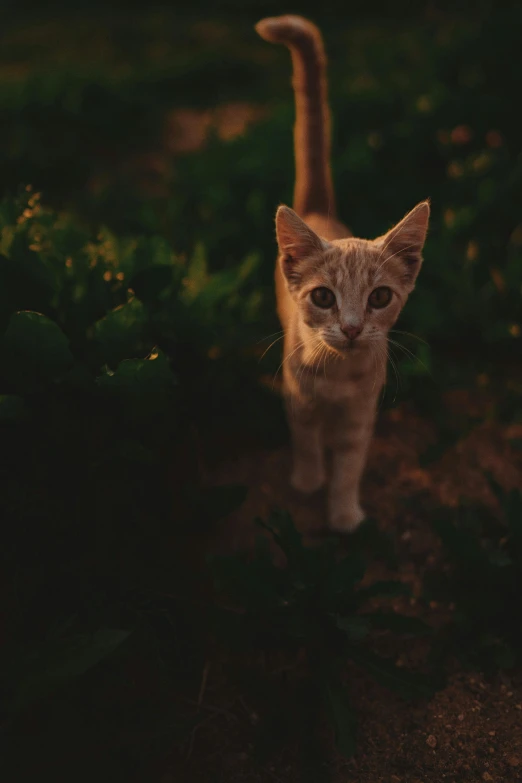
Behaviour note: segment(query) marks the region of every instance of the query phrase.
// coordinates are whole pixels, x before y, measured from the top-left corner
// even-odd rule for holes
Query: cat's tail
[[[300,16],[287,15],[278,17],[266,18],[257,23],[256,30],[265,40],[286,45],[291,53],[293,65],[293,82],[296,106],[296,117],[294,133],[296,175],[294,194],[294,209],[302,216],[312,213],[335,217],[335,200],[330,163],[330,113],[327,96],[326,59],[321,33],[314,24]]]

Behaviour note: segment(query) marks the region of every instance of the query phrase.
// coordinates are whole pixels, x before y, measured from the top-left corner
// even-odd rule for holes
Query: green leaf
[[[117,629],[100,629],[91,634],[81,635],[50,641],[18,664],[8,684],[13,694],[11,706],[14,711],[20,711],[33,701],[46,695],[55,689],[84,674],[119,647],[130,635],[129,631]]]
[[[98,386],[103,390],[124,400],[136,415],[156,416],[162,413],[167,413],[172,410],[175,380],[167,359],[161,351],[156,349],[145,359],[131,359],[121,362],[115,371],[108,371],[97,379]]]
[[[136,298],[131,298],[126,304],[116,308],[95,324],[94,333],[99,363],[115,366],[122,360],[146,354],[152,347],[145,337],[146,313],[142,302]]]
[[[54,295],[59,286],[59,282],[56,275],[42,254],[30,249],[31,237],[24,231],[14,235],[8,251],[8,257],[0,256],[0,289],[8,292],[15,310],[28,309],[45,309],[51,304]]]
[[[197,298],[198,305],[205,311],[212,311],[215,306],[222,302],[229,300],[238,292],[246,279],[250,276],[257,265],[259,260],[258,255],[252,254],[245,259],[239,267],[220,271],[209,276],[205,283],[200,287]]]
[[[509,554],[502,550],[498,549],[489,553],[489,562],[494,566],[498,568],[508,568],[513,565],[513,561]]]
[[[285,625],[281,627],[281,611],[282,607],[280,570],[274,567],[268,554],[264,557],[257,556],[252,561],[238,554],[227,556],[214,556],[209,559],[217,591],[226,595],[236,609],[245,610],[238,612],[230,612],[232,629],[242,628],[245,638],[248,634],[244,631],[247,626],[253,630],[257,636],[268,626],[271,633],[278,635],[278,642],[284,644],[289,635],[286,620],[289,614],[285,611]],[[224,626],[219,630],[225,630]]]
[[[0,421],[15,420],[24,418],[28,415],[28,410],[24,401],[21,397],[14,395],[0,395]]]
[[[360,605],[376,597],[397,597],[411,594],[411,590],[409,586],[403,582],[387,580],[382,580],[364,588],[360,588],[357,592],[357,598]]]
[[[20,391],[32,391],[41,384],[47,384],[62,377],[73,365],[73,357],[69,349],[67,339],[56,323],[38,313],[24,311],[15,313],[10,318],[6,332],[0,344],[2,375]]]
[[[202,243],[198,243],[195,249],[194,254],[188,265],[187,273],[183,281],[184,286],[183,299],[188,302],[190,302],[197,298],[203,290],[208,280],[208,271],[206,253],[205,247]]]
[[[140,395],[146,395],[159,387],[172,386],[174,382],[174,377],[163,351],[156,349],[145,359],[129,359],[121,362],[115,371],[108,371],[97,379],[102,388],[118,390]]]
[[[141,270],[134,275],[130,282],[130,286],[142,302],[153,302],[159,299],[161,295],[171,284],[173,280],[173,268],[164,264],[153,264]]]
[[[83,363],[76,361],[69,371],[63,376],[63,382],[65,386],[76,391],[83,392],[89,392],[93,390],[95,383],[95,377],[93,373],[91,373]]]
[[[498,647],[494,652],[495,662],[499,668],[507,670],[512,669],[517,664],[518,658],[517,652],[510,645],[503,643],[499,643]]]
[[[355,712],[350,701],[347,687],[342,683],[340,678],[332,669],[325,666],[320,672],[319,681],[319,686],[327,714],[334,729],[336,746],[341,754],[346,758],[350,758],[354,755],[356,748],[356,737],[357,721]]]
[[[400,370],[402,374],[409,376],[423,376],[430,375],[432,371],[432,359],[430,347],[425,343],[417,343],[409,355],[404,349],[405,356],[400,360]],[[395,339],[396,342],[400,342],[400,340]]]
[[[388,630],[398,634],[404,634],[416,636],[423,635],[428,635],[432,633],[432,628],[418,618],[403,615],[393,612],[372,612],[364,616],[372,627],[384,630]]]
[[[506,494],[503,504],[509,531],[510,542],[514,551],[514,555],[519,562],[519,567],[522,567],[522,492],[519,490],[514,490]]]
[[[343,631],[351,641],[360,641],[368,635],[371,627],[371,623],[363,617],[357,616],[345,617],[338,615],[334,615],[333,617],[336,627]]]
[[[297,567],[302,563],[305,550],[302,541],[302,536],[295,526],[289,514],[285,512],[278,511],[272,513],[267,523],[261,520],[255,520],[258,525],[268,531],[286,556],[289,564]]]
[[[330,599],[340,596],[345,597],[353,593],[356,585],[360,582],[364,575],[366,568],[365,560],[359,552],[353,551],[333,565],[325,586],[325,596]]]
[[[110,467],[111,463],[114,465],[120,465],[125,463],[143,466],[152,465],[157,462],[157,456],[150,450],[137,440],[126,438],[122,438],[115,441],[113,445],[105,449],[99,454],[97,459],[93,461],[92,466],[93,470],[102,470],[107,471]]]

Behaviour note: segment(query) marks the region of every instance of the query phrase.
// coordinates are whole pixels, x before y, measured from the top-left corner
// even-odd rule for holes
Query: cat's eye
[[[329,289],[325,287],[319,287],[312,290],[311,295],[312,302],[319,308],[328,309],[332,307],[336,301],[334,293]]]
[[[385,286],[382,286],[377,288],[370,294],[368,302],[370,306],[374,309],[381,309],[385,307],[390,303],[392,296],[392,292],[390,288]]]

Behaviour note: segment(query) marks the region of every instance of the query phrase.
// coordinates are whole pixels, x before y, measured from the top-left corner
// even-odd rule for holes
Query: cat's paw
[[[293,471],[290,478],[290,483],[292,488],[303,494],[311,494],[322,488],[326,482],[326,475],[324,471],[320,470],[305,470],[296,468]]]
[[[366,515],[360,506],[357,503],[356,505],[340,510],[331,511],[329,517],[329,527],[332,531],[346,534],[354,532],[365,519]]]

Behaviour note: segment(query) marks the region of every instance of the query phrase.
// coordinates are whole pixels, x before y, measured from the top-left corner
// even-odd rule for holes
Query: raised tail
[[[331,217],[336,217],[335,201],[330,162],[330,113],[327,96],[326,59],[321,33],[314,24],[300,16],[287,15],[278,17],[266,18],[257,23],[256,30],[265,40],[286,45],[291,53],[293,65],[293,86],[295,94],[296,118],[294,129],[294,139],[296,172],[294,194],[294,210],[303,217],[312,212]]]

